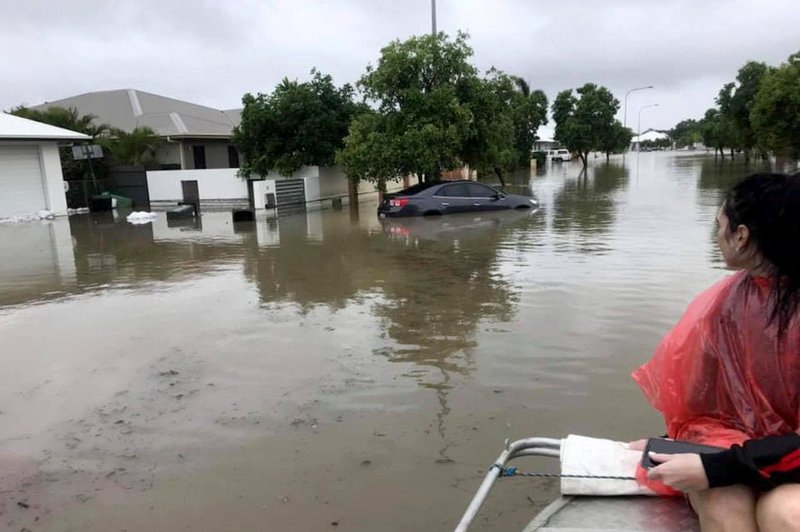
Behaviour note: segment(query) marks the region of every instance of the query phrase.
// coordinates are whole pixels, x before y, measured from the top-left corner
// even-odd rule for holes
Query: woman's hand
[[[627,445],[629,450],[640,451],[644,451],[645,448],[648,441],[648,439],[641,439],[635,441],[629,442]]]
[[[699,454],[669,454],[649,453],[652,460],[659,464],[648,471],[648,478],[659,481],[674,489],[687,493],[708,489],[709,483]]]

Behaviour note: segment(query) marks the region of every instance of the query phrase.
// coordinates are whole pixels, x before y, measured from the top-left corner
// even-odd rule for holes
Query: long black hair
[[[740,225],[746,226],[762,255],[772,266],[774,279],[772,296],[773,304],[769,318],[770,323],[777,320],[780,333],[784,332],[800,303],[800,175],[791,175],[772,173],[757,173],[745,177],[729,191],[724,206],[724,211],[729,220],[729,229],[732,233]]]

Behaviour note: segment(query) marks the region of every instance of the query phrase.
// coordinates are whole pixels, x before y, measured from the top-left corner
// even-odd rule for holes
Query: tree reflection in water
[[[553,202],[553,231],[557,237],[555,247],[556,251],[568,253],[577,252],[583,254],[603,254],[609,251],[610,247],[607,242],[607,236],[618,212],[617,203],[617,194],[628,186],[629,170],[616,162],[592,166],[576,178],[566,178],[562,189],[555,194]]]

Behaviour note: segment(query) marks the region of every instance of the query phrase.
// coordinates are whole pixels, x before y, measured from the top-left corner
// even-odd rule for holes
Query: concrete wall
[[[147,171],[147,179],[151,202],[164,201],[182,201],[181,181],[197,180],[200,200],[248,200],[247,182],[237,176],[238,169],[226,169],[184,170]]]
[[[67,215],[67,209],[66,196],[58,146],[55,142],[50,143],[42,143],[40,146],[40,162],[44,180],[45,190],[45,198],[47,205],[47,209],[53,212],[57,215]]]
[[[319,170],[319,182],[320,194],[321,198],[340,197],[348,196],[348,179],[346,174],[341,166],[335,166],[331,167],[321,167]]]

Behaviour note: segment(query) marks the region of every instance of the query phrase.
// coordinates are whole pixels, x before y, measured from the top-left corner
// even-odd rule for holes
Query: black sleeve
[[[768,490],[782,484],[800,482],[800,435],[793,433],[784,435],[746,441],[743,446],[735,445],[728,450],[718,453],[700,455],[711,488],[739,484],[744,484],[763,490]]]

